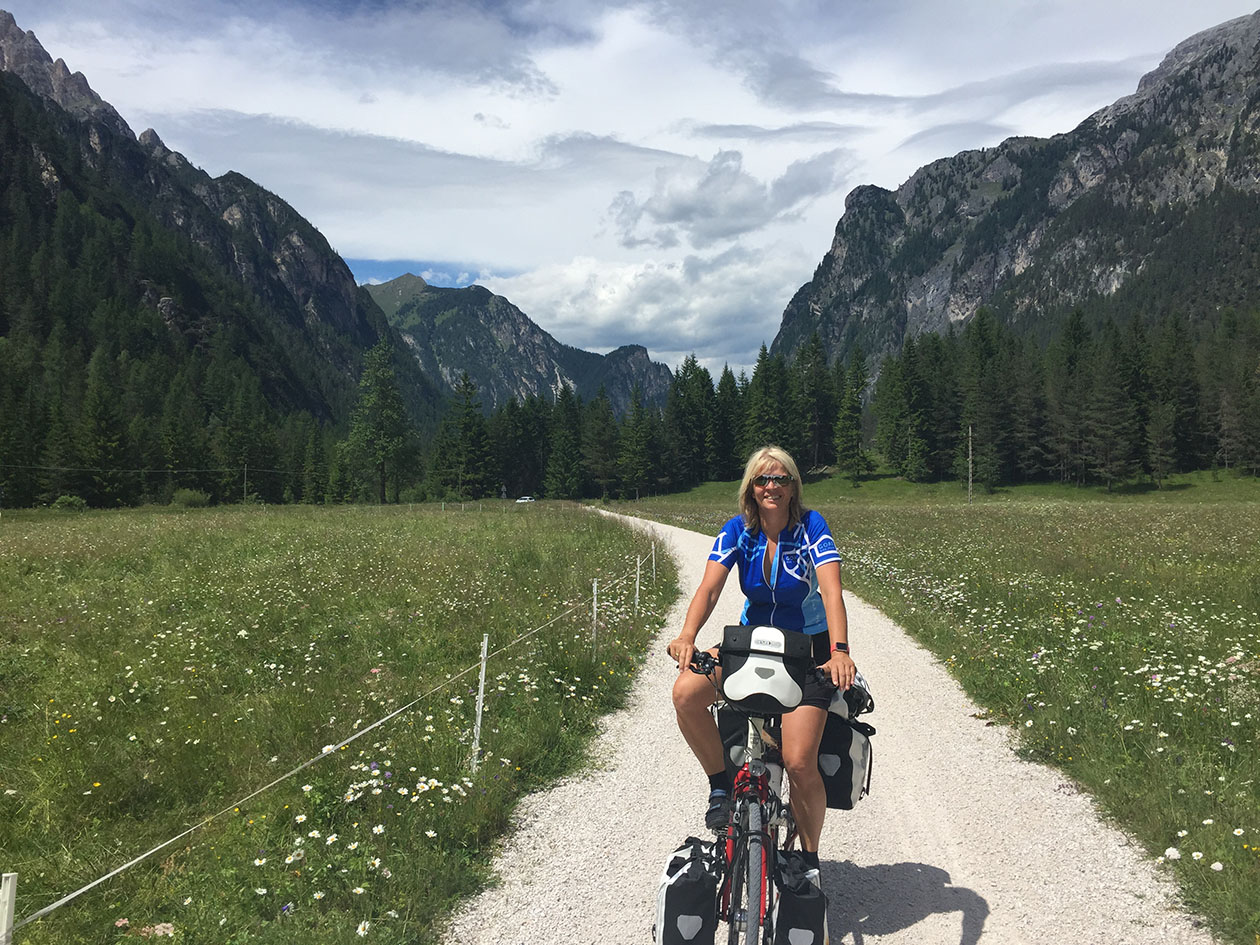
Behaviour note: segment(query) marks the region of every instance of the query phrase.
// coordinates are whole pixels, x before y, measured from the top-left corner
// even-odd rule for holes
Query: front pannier
[[[826,792],[828,808],[852,810],[861,797],[869,793],[872,762],[870,737],[876,730],[869,724],[828,712],[818,754],[818,764]]]
[[[690,836],[667,860],[658,889],[656,920],[653,931],[655,945],[713,945],[716,929],[716,898],[718,883],[716,859],[713,843]]]
[[[811,637],[798,632],[784,631],[774,627],[737,625],[725,627],[721,655],[723,695],[728,702],[745,712],[761,715],[781,714],[797,707],[803,696],[803,687],[814,668]]]
[[[774,945],[828,945],[827,920],[827,898],[812,879],[799,851],[785,851],[780,858],[775,878],[779,893],[775,909],[774,932]]]

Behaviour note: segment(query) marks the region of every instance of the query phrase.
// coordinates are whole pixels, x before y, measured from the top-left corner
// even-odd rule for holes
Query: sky
[[[711,371],[751,369],[761,344],[773,341],[786,304],[826,254],[849,191],[865,183],[894,189],[925,163],[1019,135],[1047,136],[1069,130],[1093,112],[1127,94],[1181,39],[1255,9],[1229,0],[664,0],[517,0],[0,0],[18,22],[116,108],[137,133],[149,128],[211,176],[237,170],[283,198],[320,229],[362,282],[381,282],[410,271],[439,286],[482,285],[512,301],[560,342],[601,353],[633,342],[673,368],[691,352]]]

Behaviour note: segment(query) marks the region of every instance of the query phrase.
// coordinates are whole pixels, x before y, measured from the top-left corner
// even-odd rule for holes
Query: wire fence
[[[0,945],[12,945],[13,933],[47,916],[95,888],[199,830],[207,827],[216,820],[354,742],[363,736],[411,710],[461,679],[480,670],[481,686],[484,691],[485,668],[489,660],[509,651],[586,606],[589,600],[585,597],[537,627],[525,632],[491,652],[484,647],[481,660],[455,673],[407,703],[335,744],[325,746],[318,755],[310,758],[264,785],[201,820],[192,826],[22,919],[14,922],[18,877],[16,873],[0,873]],[[633,572],[629,571],[604,585],[605,593],[635,580],[634,605],[637,613],[643,563],[650,558],[653,580],[656,574],[656,546],[653,542],[649,556],[638,558]],[[590,602],[592,609],[592,653],[595,651],[598,616],[599,584],[597,579],[593,582]],[[480,730],[483,691],[478,700],[476,731]],[[476,744],[469,763],[476,769]]]

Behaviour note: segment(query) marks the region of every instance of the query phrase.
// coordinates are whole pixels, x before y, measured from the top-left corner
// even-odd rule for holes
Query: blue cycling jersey
[[[826,522],[820,514],[813,510],[805,512],[800,523],[783,531],[779,534],[777,552],[770,566],[770,581],[765,580],[766,535],[760,530],[754,535],[747,529],[741,516],[730,519],[718,534],[709,559],[728,568],[738,564],[741,588],[746,598],[741,624],[766,625],[813,634],[827,631],[826,616],[818,589],[816,569],[819,565],[842,561]]]

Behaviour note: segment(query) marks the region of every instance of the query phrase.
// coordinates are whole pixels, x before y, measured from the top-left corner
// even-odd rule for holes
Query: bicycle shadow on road
[[[970,888],[953,886],[946,870],[924,864],[909,862],[860,866],[848,861],[830,861],[823,867],[824,891],[829,901],[828,920],[831,941],[863,945],[867,936],[877,938],[910,928],[936,913],[962,913],[960,945],[977,945],[990,911],[987,901]]]

